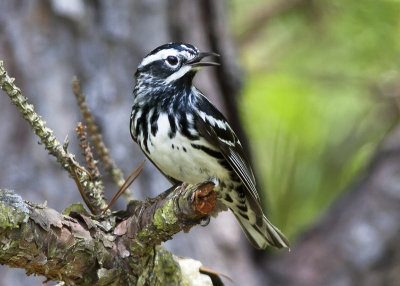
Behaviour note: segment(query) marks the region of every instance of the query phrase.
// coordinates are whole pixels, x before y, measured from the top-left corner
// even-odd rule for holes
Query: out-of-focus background
[[[221,53],[222,67],[200,71],[195,82],[225,114],[245,144],[253,163],[265,209],[271,219],[292,240],[292,251],[256,251],[250,246],[230,213],[223,213],[206,227],[197,227],[188,234],[179,234],[165,245],[173,253],[198,259],[205,266],[233,277],[234,285],[398,285],[400,260],[400,132],[398,126],[400,102],[400,2],[396,0],[372,1],[318,0],[251,0],[247,1],[123,0],[119,1],[95,0],[26,0],[0,2],[0,58],[17,84],[54,131],[60,142],[69,135],[71,151],[80,154],[73,129],[80,117],[71,89],[72,76],[79,75],[90,106],[97,119],[113,157],[127,175],[142,161],[143,156],[129,136],[129,122],[131,93],[134,86],[133,75],[141,58],[157,46],[170,41],[190,42],[201,49]],[[13,189],[25,199],[40,203],[46,200],[49,207],[61,211],[70,204],[81,200],[75,184],[47,153],[2,91],[0,97],[0,188]],[[145,172],[133,186],[137,198],[153,196],[167,188],[170,184],[147,162]],[[24,271],[1,266],[0,271],[0,285],[41,285],[42,277],[26,277]],[[107,195],[110,199],[117,188],[107,182]],[[115,208],[124,208],[125,204],[121,199]]]

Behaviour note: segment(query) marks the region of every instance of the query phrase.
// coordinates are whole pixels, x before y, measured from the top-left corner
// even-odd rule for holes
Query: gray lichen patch
[[[12,228],[10,229],[19,228],[20,223],[26,223],[29,218],[29,211],[25,203],[20,196],[9,190],[0,189],[0,229]]]

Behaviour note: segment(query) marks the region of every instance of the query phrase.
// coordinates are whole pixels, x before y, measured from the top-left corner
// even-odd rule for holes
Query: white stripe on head
[[[198,52],[197,48],[193,47],[196,49],[194,50],[192,50],[194,49],[184,44],[181,44],[180,46],[186,49],[190,50],[194,52]]]
[[[139,68],[147,65],[155,61],[160,60],[164,60],[169,56],[178,56],[179,54],[183,55],[187,58],[190,58],[195,56],[187,51],[179,51],[175,49],[171,48],[172,49],[167,49],[161,50],[154,54],[148,56],[143,59],[139,66]]]
[[[168,84],[174,81],[179,79],[192,69],[193,68],[189,65],[184,65],[178,70],[166,78],[164,82],[167,84]]]
[[[144,58],[139,66],[140,67],[145,66],[152,62],[163,59],[165,59],[169,56],[176,56],[178,53],[178,51],[174,49],[164,49],[166,50],[161,50],[158,52],[154,54],[148,56]]]

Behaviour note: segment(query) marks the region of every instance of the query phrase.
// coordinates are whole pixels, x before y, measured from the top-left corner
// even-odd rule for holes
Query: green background
[[[273,222],[292,238],[319,217],[334,199],[361,176],[383,139],[397,123],[398,117],[397,97],[400,92],[399,57],[400,45],[400,1],[350,1],[346,0],[328,1],[303,1],[289,9],[283,9],[262,22],[256,22],[257,15],[274,2],[257,0],[245,1],[236,0],[230,3],[232,33],[236,41],[242,66],[245,72],[243,96],[239,103],[241,116],[249,137],[255,163],[258,168],[258,180],[264,191],[265,207]]]

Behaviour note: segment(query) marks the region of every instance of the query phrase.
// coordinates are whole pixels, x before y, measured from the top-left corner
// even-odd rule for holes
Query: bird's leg
[[[175,185],[171,187],[165,191],[153,198],[146,198],[146,204],[151,204],[157,201],[166,199],[168,196],[176,190],[181,188],[181,185],[179,184],[175,184]]]
[[[220,181],[219,179],[214,177],[210,177],[208,180],[208,181],[213,183],[214,184],[214,188],[216,188],[220,185]]]
[[[184,182],[179,185],[176,185],[174,190],[174,194],[175,196],[179,196],[189,185],[188,183]]]

